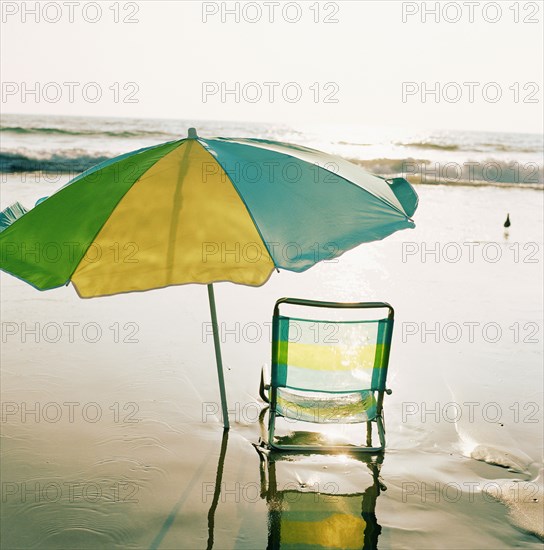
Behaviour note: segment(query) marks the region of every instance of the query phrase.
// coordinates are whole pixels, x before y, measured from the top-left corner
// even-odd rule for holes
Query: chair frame
[[[308,451],[317,452],[355,452],[378,453],[383,452],[386,446],[383,407],[384,395],[393,393],[390,389],[377,390],[378,396],[376,410],[376,416],[371,420],[367,421],[366,446],[350,445],[337,445],[333,446],[317,445],[283,445],[274,441],[275,425],[276,417],[281,417],[276,408],[277,400],[277,388],[271,384],[265,384],[263,371],[261,373],[260,397],[270,405],[264,409],[269,408],[268,437],[267,445],[269,449],[281,451],[294,452]],[[277,323],[279,315],[280,305],[286,304],[324,308],[343,309],[388,309],[387,319],[391,322],[391,333],[393,329],[394,317],[394,308],[386,302],[360,302],[348,303],[319,301],[294,298],[281,298],[275,303],[273,328],[272,357],[276,357],[277,347]],[[372,446],[372,422],[376,422],[380,444],[379,446]],[[390,350],[388,346],[384,354],[382,369],[385,369],[385,377],[387,377]]]

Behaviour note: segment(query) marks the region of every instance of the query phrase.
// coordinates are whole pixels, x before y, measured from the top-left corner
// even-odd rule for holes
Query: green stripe
[[[273,322],[273,346],[272,369],[272,378],[271,382],[274,387],[281,387],[286,385],[287,377],[288,342],[285,336],[288,332],[289,328],[289,319],[281,317],[274,317]]]
[[[182,139],[129,155],[123,155],[118,162],[109,162],[99,170],[92,170],[84,177],[79,177],[20,218],[0,234],[0,268],[41,290],[46,290],[67,284],[72,274],[92,242],[119,202],[136,181],[159,160],[180,145]]]
[[[392,337],[392,321],[385,319],[387,320],[380,320],[378,329],[377,342],[382,345],[377,348],[376,353],[372,377],[372,390],[385,390],[387,371],[387,367],[385,359],[388,355]]]

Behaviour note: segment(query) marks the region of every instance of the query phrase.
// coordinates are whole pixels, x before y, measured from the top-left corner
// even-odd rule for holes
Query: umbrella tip
[[[187,139],[197,139],[198,137],[197,132],[195,128],[189,128],[188,133]]]

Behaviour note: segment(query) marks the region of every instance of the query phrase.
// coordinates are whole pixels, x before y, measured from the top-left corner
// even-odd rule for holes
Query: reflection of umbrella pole
[[[217,469],[213,499],[208,514],[208,537],[207,550],[213,549],[214,539],[214,534],[215,514],[218,504],[221,491],[223,472],[228,440],[228,431],[225,429],[223,433],[221,447]]]
[[[222,360],[221,353],[220,342],[216,311],[213,284],[207,284],[208,292],[211,316],[215,349],[217,368],[220,392],[224,427],[226,429],[230,428],[228,416],[226,394],[224,381]]]

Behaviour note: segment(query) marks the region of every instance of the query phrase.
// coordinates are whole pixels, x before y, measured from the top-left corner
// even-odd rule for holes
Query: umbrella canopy
[[[229,281],[249,285],[262,285],[276,268],[302,272],[321,260],[335,257],[361,243],[381,239],[398,230],[415,226],[410,218],[417,206],[417,196],[405,179],[391,184],[342,159],[302,147],[263,140],[249,139],[197,138],[193,132],[192,137],[132,152],[98,165],[85,172],[7,227],[0,235],[2,269],[43,290],[59,287],[71,281],[82,298],[157,288],[178,284]]]
[[[265,283],[275,268],[302,272],[321,260],[334,258],[361,243],[382,239],[400,229],[415,227],[411,218],[417,207],[417,195],[408,182],[401,178],[386,181],[343,159],[300,146],[259,139],[202,138],[191,128],[187,138],[131,152],[100,164],[83,173],[29,211],[9,218],[10,225],[0,232],[0,268],[41,290],[46,290],[72,283],[81,297],[93,297],[160,288],[172,285],[226,281],[255,286]],[[209,287],[210,303],[214,318],[213,289]]]

